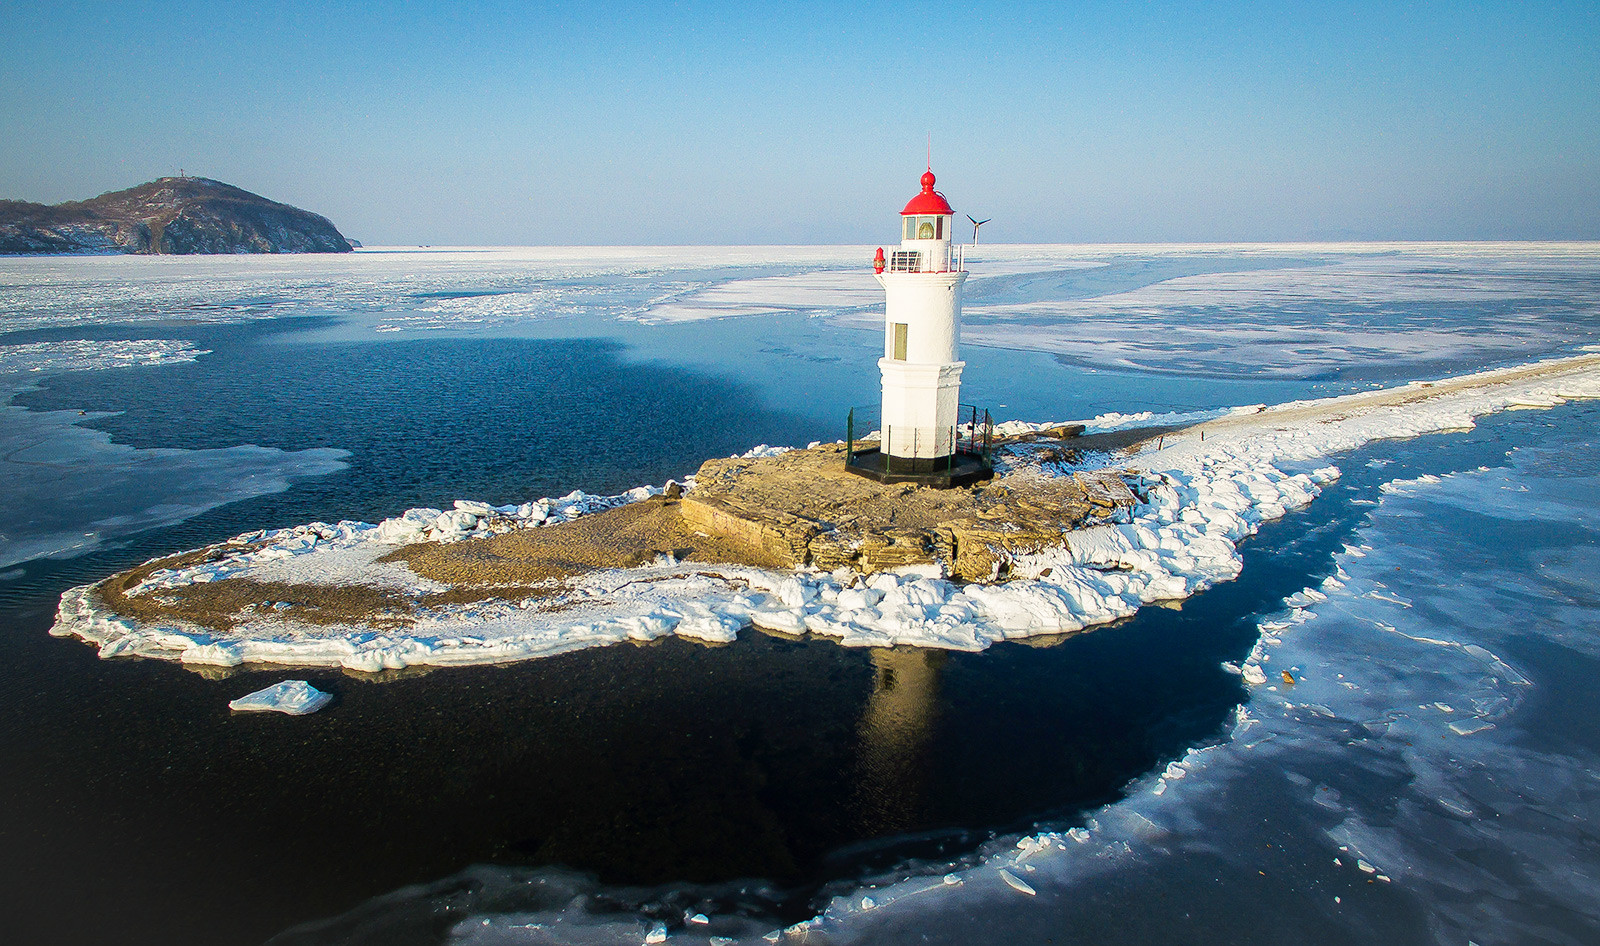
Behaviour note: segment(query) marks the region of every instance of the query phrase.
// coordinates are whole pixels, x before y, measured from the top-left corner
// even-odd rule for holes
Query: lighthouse
[[[879,360],[882,388],[878,449],[855,450],[853,425],[847,464],[853,471],[886,482],[916,482],[937,486],[964,485],[987,477],[991,472],[987,447],[988,416],[960,404],[961,362],[958,350],[962,288],[967,275],[961,251],[953,247],[953,211],[947,199],[935,189],[936,178],[930,168],[921,176],[921,190],[901,210],[900,247],[886,256],[880,247],[873,262],[876,278],[885,291],[883,354]]]

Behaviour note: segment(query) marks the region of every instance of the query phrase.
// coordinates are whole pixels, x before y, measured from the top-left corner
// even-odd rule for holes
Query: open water
[[[1595,410],[1582,406],[1489,418],[1475,432],[1385,444],[1337,460],[1345,475],[1307,510],[1270,524],[1246,544],[1243,576],[1182,604],[1069,638],[997,646],[984,654],[859,650],[750,632],[724,648],[670,638],[506,666],[368,675],[299,671],[336,701],[308,718],[230,716],[226,701],[289,675],[281,668],[209,674],[154,661],[100,661],[87,646],[46,636],[59,592],[152,557],[253,529],[385,515],[465,497],[498,503],[660,482],[759,443],[798,444],[841,436],[844,410],[873,399],[877,334],[853,327],[867,302],[786,297],[783,277],[835,271],[830,259],[569,272],[536,286],[509,261],[406,258],[405,293],[357,259],[286,273],[206,260],[199,275],[141,260],[0,261],[0,346],[171,341],[204,353],[147,366],[83,368],[71,360],[8,378],[8,464],[44,464],[59,489],[0,484],[4,539],[63,550],[0,570],[0,694],[11,709],[0,725],[0,937],[11,943],[434,942],[467,935],[533,943],[556,890],[679,928],[686,912],[749,916],[761,930],[807,917],[860,882],[933,874],[1004,848],[1016,834],[1091,824],[1127,858],[1038,880],[1039,896],[1003,901],[944,899],[923,909],[851,916],[831,933],[837,940],[1141,942],[1153,938],[1336,942],[1380,934],[1404,942],[1512,941],[1590,942],[1600,927],[1589,819],[1600,815],[1591,721],[1600,716],[1589,631],[1600,609],[1594,506],[1557,500],[1593,492]],[[1050,348],[967,347],[967,398],[1023,420],[1083,418],[1111,410],[1191,410],[1340,393],[1384,380],[1508,361],[1593,341],[1592,273],[1510,255],[1491,270],[1525,268],[1526,295],[1485,308],[1517,311],[1523,331],[1502,348],[1414,358],[1403,343],[1355,371],[1286,371],[1259,350],[1252,371],[1227,347],[1205,355],[1211,366],[1096,363]],[[1493,732],[1427,731],[1431,753],[1413,752],[1428,705],[1484,697],[1481,668],[1426,665],[1386,636],[1353,640],[1318,616],[1293,637],[1297,669],[1349,659],[1398,668],[1312,700],[1331,715],[1252,706],[1273,724],[1269,752],[1233,734],[1245,687],[1221,665],[1243,659],[1285,597],[1359,565],[1346,548],[1365,544],[1409,601],[1435,595],[1439,606],[1398,609],[1385,626],[1495,652],[1529,682]],[[1097,298],[1185,275],[1272,272],[1251,253],[1110,261],[1111,273],[1012,260],[1020,273],[977,294],[990,323],[1018,322],[994,306]],[[1148,791],[1148,776],[1201,745],[1231,761],[1167,788],[1183,830],[1144,810],[1166,842],[1118,819]],[[1478,344],[1492,315],[1401,300],[1387,304],[1395,334],[1451,331]],[[729,305],[716,292],[761,296],[771,285],[777,311],[651,322],[652,305]],[[1144,301],[1147,334],[1193,324],[1194,312]],[[1388,879],[1332,864],[1341,847],[1361,846]],[[1346,257],[1295,252],[1277,267],[1349,267]],[[1439,789],[1453,759],[1465,759],[1476,784]],[[1384,324],[1382,298],[1360,300],[1362,329]],[[1384,483],[1453,474],[1402,496]],[[1316,305],[1298,299],[1281,317],[1316,321]],[[118,291],[72,268],[114,269]],[[1355,691],[1376,705],[1339,704]]]

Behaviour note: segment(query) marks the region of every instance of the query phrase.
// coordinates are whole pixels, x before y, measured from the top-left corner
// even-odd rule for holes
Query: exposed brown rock
[[[424,543],[403,546],[381,560],[401,562],[423,577],[455,586],[475,587],[520,586],[545,583],[547,587],[573,575],[604,568],[634,567],[668,554],[676,559],[776,567],[784,561],[719,531],[704,528],[684,517],[684,503],[658,497],[552,525],[448,544]]]
[[[1135,499],[1115,472],[1049,476],[1033,468],[972,487],[942,490],[906,484],[880,484],[845,472],[843,445],[832,444],[771,457],[712,460],[703,465],[683,503],[684,516],[701,527],[792,566],[809,564],[824,568],[849,567],[868,573],[913,564],[944,563],[954,577],[978,581],[1002,573],[1012,556],[1061,544],[1063,533],[1114,514],[1116,507],[1131,505]]]
[[[108,610],[144,623],[158,623],[175,617],[211,630],[228,631],[242,621],[275,616],[292,617],[296,622],[315,625],[360,623],[380,627],[403,627],[414,621],[415,604],[399,591],[358,585],[294,584],[235,578],[131,595],[126,593],[159,569],[189,567],[249,547],[231,542],[160,559],[118,574],[98,584],[94,593]],[[282,604],[281,612],[272,606]]]

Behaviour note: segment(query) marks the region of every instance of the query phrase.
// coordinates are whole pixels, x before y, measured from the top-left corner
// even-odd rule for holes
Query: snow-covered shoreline
[[[296,624],[275,613],[222,633],[193,626],[147,626],[102,610],[87,585],[64,593],[53,633],[96,643],[102,656],[135,655],[209,665],[268,663],[373,671],[410,666],[497,663],[536,658],[588,647],[674,634],[707,641],[732,641],[744,627],[832,636],[848,647],[906,645],[976,651],[1002,640],[1067,633],[1123,617],[1154,601],[1184,598],[1239,574],[1237,544],[1267,521],[1308,504],[1338,471],[1315,461],[1375,441],[1472,427],[1474,417],[1506,409],[1551,406],[1568,399],[1600,397],[1600,356],[1584,355],[1349,396],[1228,412],[1129,460],[1129,481],[1142,500],[1128,522],[1064,534],[1062,547],[1017,559],[1009,582],[957,585],[927,566],[874,575],[681,564],[667,559],[643,567],[597,571],[573,580],[559,598],[495,601],[429,609],[404,630]],[[569,496],[503,508],[462,501],[455,510],[416,510],[379,524],[320,524],[237,537],[235,550],[212,562],[150,575],[141,593],[231,577],[337,575],[342,582],[405,586],[404,566],[376,566],[375,559],[409,541],[448,541],[567,518],[657,494],[659,488],[643,487],[615,497]]]
[[[1376,914],[1362,892],[1392,888],[1418,905],[1438,943],[1527,937],[1549,916],[1566,915],[1592,925],[1595,875],[1580,850],[1590,839],[1583,830],[1551,830],[1551,809],[1578,823],[1595,802],[1590,784],[1569,774],[1593,752],[1564,746],[1563,725],[1522,705],[1536,691],[1559,706],[1586,678],[1562,680],[1550,663],[1593,657],[1592,608],[1542,610],[1528,628],[1524,612],[1594,587],[1593,554],[1575,563],[1564,554],[1593,544],[1594,466],[1571,467],[1571,458],[1593,458],[1593,447],[1556,446],[1568,463],[1548,465],[1545,446],[1524,443],[1507,452],[1508,466],[1389,480],[1373,514],[1333,558],[1333,574],[1284,598],[1282,609],[1258,617],[1258,639],[1245,661],[1223,668],[1241,674],[1250,691],[1224,733],[1131,781],[1119,799],[1091,812],[1079,826],[993,839],[950,873],[903,871],[873,878],[831,899],[815,917],[767,935],[768,941],[887,942],[926,940],[960,942],[977,915],[997,929],[1019,926],[1051,902],[1083,902],[1089,928],[1119,907],[1192,890],[1194,872],[1218,885],[1223,905],[1279,902],[1285,885],[1326,935],[1358,940]],[[1520,573],[1532,523],[1578,526],[1540,553],[1540,576]],[[1494,532],[1457,536],[1455,515],[1494,516]],[[1482,589],[1455,586],[1457,559],[1464,553],[1484,556],[1471,568]],[[1517,887],[1506,886],[1501,868],[1515,863]],[[1411,548],[1396,533],[1422,533]]]

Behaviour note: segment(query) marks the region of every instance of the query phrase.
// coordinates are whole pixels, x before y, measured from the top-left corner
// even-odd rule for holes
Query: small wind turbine
[[[974,229],[973,245],[978,245],[978,240],[979,228],[994,218],[989,218],[982,221],[978,221],[968,214],[968,219],[972,222]]]

